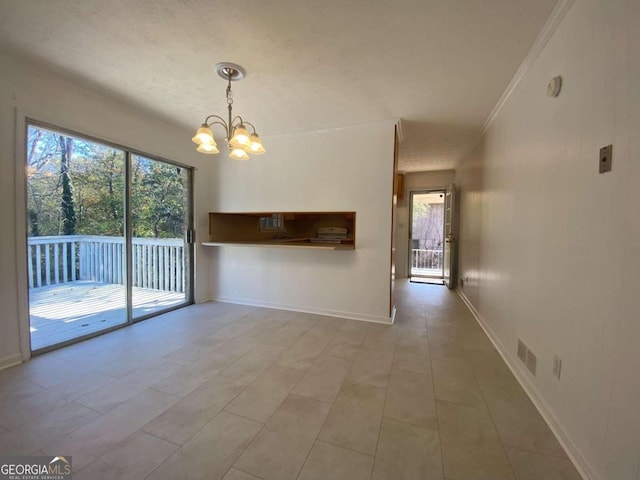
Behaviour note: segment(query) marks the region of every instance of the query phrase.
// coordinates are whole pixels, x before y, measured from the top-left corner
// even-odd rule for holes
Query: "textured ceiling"
[[[403,119],[404,140],[400,149],[400,169],[407,171],[453,169],[510,81],[554,7],[557,0],[229,0],[0,0],[0,49],[47,65],[179,124],[195,129],[208,113],[225,113],[224,82],[214,74],[213,64],[226,60],[244,65],[248,77],[233,86],[236,112],[256,125],[261,136],[330,128],[394,118]]]

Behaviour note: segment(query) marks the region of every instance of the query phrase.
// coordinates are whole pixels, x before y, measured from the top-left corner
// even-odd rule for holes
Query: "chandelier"
[[[215,64],[217,74],[227,81],[226,97],[228,113],[228,120],[216,115],[209,115],[197,130],[195,135],[191,140],[198,145],[197,151],[206,154],[218,154],[219,150],[210,127],[215,124],[222,126],[226,136],[225,140],[229,148],[229,157],[236,160],[249,160],[249,154],[264,154],[265,150],[253,124],[245,121],[240,116],[232,117],[233,96],[231,88],[231,82],[241,80],[245,75],[245,71],[241,66],[227,62]],[[244,125],[248,125],[253,129],[250,135]]]

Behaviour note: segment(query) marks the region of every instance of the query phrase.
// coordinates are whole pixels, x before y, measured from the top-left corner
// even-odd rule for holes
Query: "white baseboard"
[[[478,323],[485,332],[509,368],[553,433],[584,480],[603,480],[595,467],[577,446],[552,410],[540,394],[535,384],[530,380],[528,371],[524,367],[503,344],[461,289],[457,288],[457,293],[474,316]]]
[[[269,308],[315,314],[356,320],[391,325],[395,315],[395,307],[391,317],[385,317],[354,313],[350,312],[336,311],[318,308],[312,308],[266,302],[255,301],[247,299],[231,297],[219,297],[212,300],[219,302],[245,305]]]
[[[20,354],[16,354],[0,359],[0,370],[22,363],[22,357]]]

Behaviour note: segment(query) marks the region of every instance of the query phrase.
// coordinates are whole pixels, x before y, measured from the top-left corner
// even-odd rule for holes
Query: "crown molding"
[[[565,17],[575,0],[560,0],[555,7],[519,68],[485,121],[480,131],[465,151],[460,159],[460,163],[464,162],[493,123],[500,112],[521,81],[528,72],[540,55],[550,40]]]
[[[398,143],[402,143],[404,139],[403,129],[402,124],[402,120],[403,119],[399,118],[396,123],[398,138]]]

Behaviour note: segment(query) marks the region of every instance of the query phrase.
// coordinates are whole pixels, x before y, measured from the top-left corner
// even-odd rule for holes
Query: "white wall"
[[[18,361],[29,353],[21,350],[19,316],[23,316],[22,330],[23,346],[27,344],[24,337],[28,337],[28,321],[26,307],[26,274],[23,270],[26,238],[24,216],[24,194],[22,169],[24,164],[24,116],[28,117],[170,159],[199,168],[195,173],[195,207],[198,224],[207,223],[207,210],[200,208],[208,203],[211,168],[209,163],[193,149],[190,139],[192,132],[180,129],[153,116],[49,72],[44,68],[27,64],[13,57],[0,53],[1,76],[0,83],[0,186],[3,200],[0,205],[0,216],[2,227],[0,234],[0,301],[2,312],[0,319],[0,367]],[[200,247],[196,252],[196,301],[210,298],[208,262],[209,251]]]
[[[462,192],[461,229],[461,276],[469,278],[462,289],[520,378],[561,436],[587,477],[605,480],[640,480],[640,108],[640,2],[633,0],[576,0],[543,50],[500,111],[479,144],[459,168],[457,180]],[[516,359],[516,338],[520,338],[538,355],[537,377],[531,376]],[[613,172],[598,174],[598,149],[610,143],[614,145]],[[546,98],[546,83],[555,75],[563,75],[563,90],[557,99]],[[552,364],[555,353],[563,359],[562,379],[552,377]]]
[[[268,153],[245,162],[232,161],[225,155],[215,156],[216,170],[211,211],[234,212],[269,211],[356,211],[356,249],[352,251],[328,251],[280,248],[212,247],[216,256],[211,268],[214,297],[225,301],[254,304],[376,321],[389,321],[390,259],[394,122],[382,122],[324,131],[263,138]]]
[[[397,203],[396,238],[396,278],[404,278],[408,277],[409,251],[409,229],[411,224],[410,213],[410,192],[438,188],[445,188],[455,181],[455,170],[443,170],[441,171],[409,172],[405,174],[404,187],[404,198]]]

